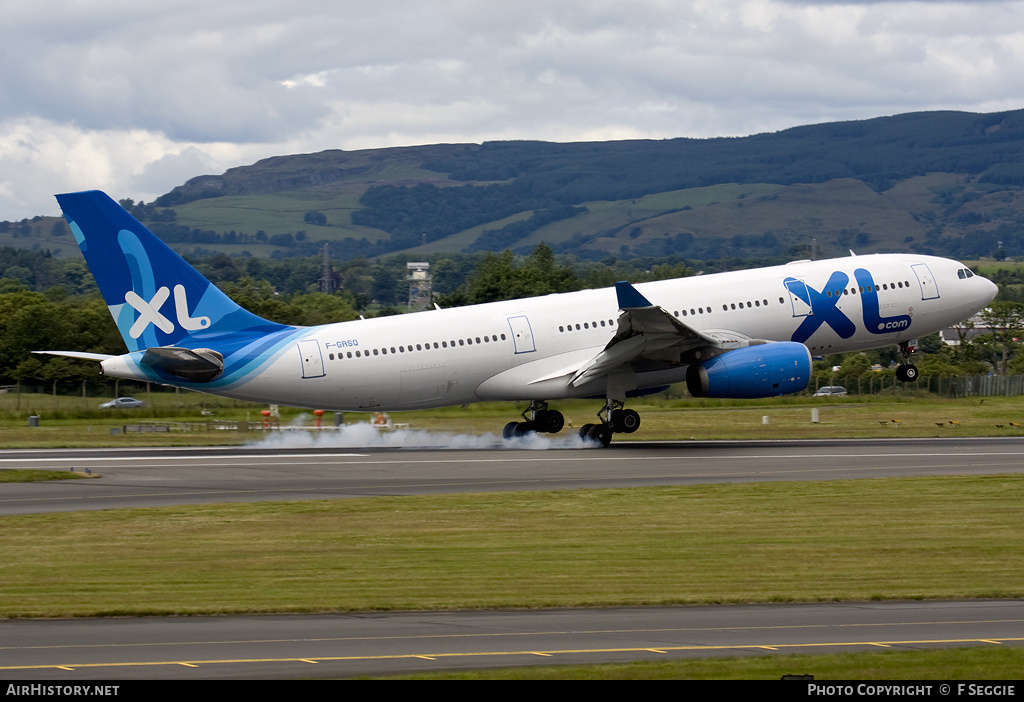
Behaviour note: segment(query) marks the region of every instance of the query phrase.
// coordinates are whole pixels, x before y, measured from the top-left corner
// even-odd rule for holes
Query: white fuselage
[[[617,331],[619,310],[615,289],[608,288],[310,327],[295,344],[239,383],[207,391],[247,400],[335,410],[407,410],[494,400],[546,400],[605,395],[604,377],[575,388],[566,379],[601,352]],[[843,258],[639,284],[634,287],[652,303],[695,330],[772,341],[801,341],[815,355],[855,351],[907,341],[952,326],[984,308],[995,295],[995,285],[980,276],[958,276],[965,266],[951,260],[925,256],[889,254]],[[685,379],[686,365],[642,364],[636,368],[636,389],[664,386]],[[103,363],[106,375],[140,378],[133,365],[117,358]]]

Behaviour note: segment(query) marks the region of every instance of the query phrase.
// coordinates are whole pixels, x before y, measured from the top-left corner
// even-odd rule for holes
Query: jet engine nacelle
[[[734,398],[743,399],[768,397],[799,392],[805,389],[809,383],[812,367],[810,352],[804,344],[793,342],[778,342],[740,348],[688,367],[686,379],[688,390],[694,397]]]

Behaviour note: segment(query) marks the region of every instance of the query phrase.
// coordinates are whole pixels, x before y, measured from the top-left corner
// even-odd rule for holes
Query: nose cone
[[[998,293],[998,286],[994,283],[986,278],[976,276],[982,284],[979,296],[979,302],[984,306],[990,303]]]

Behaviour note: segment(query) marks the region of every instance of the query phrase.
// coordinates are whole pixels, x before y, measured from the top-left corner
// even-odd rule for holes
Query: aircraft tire
[[[537,427],[537,431],[545,433],[559,433],[565,425],[563,414],[555,410],[545,410],[538,413],[534,423]]]
[[[592,441],[599,442],[604,448],[610,445],[612,438],[612,428],[604,424],[593,424],[587,433],[587,438]]]
[[[639,428],[641,421],[639,413],[634,410],[626,409],[616,411],[614,420],[615,424],[615,431],[621,433],[633,433]]]

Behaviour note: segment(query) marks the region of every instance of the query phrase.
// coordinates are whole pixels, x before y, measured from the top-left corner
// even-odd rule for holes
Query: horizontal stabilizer
[[[115,357],[110,354],[92,353],[88,352],[66,351],[41,350],[43,351],[33,351],[33,353],[41,354],[45,354],[96,361],[102,361]]]
[[[224,369],[223,355],[210,349],[189,349],[177,347],[151,347],[146,350],[141,360],[141,364],[162,370],[172,375],[194,382],[208,382],[220,376]]]

